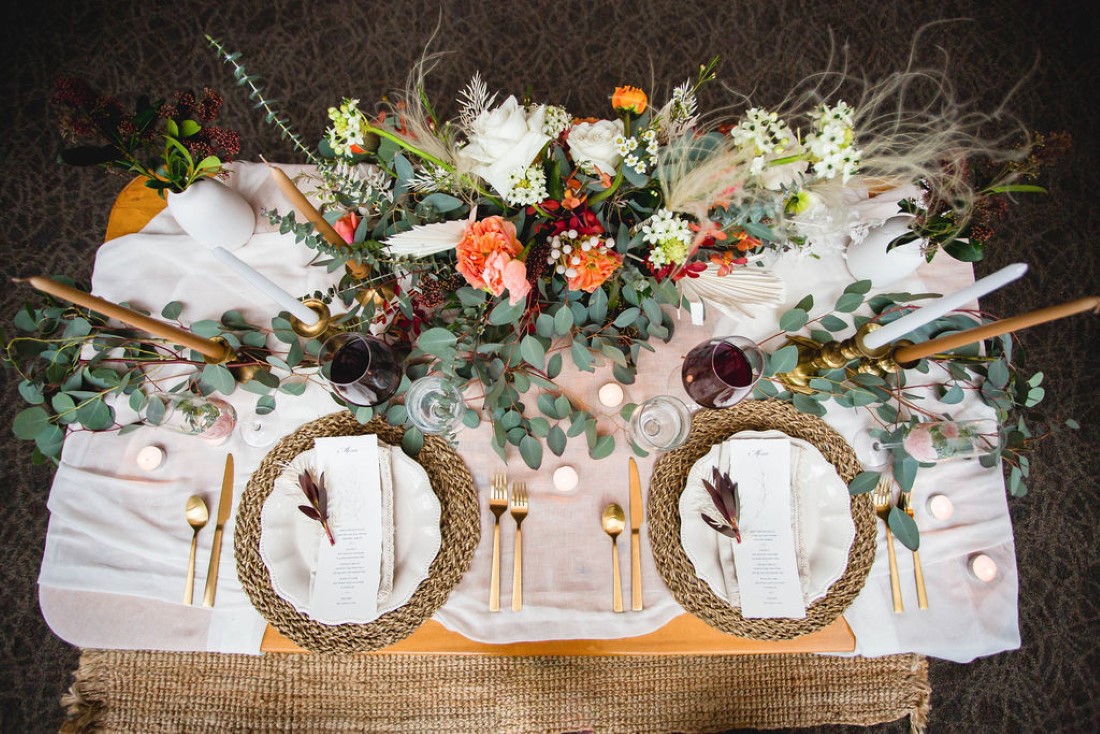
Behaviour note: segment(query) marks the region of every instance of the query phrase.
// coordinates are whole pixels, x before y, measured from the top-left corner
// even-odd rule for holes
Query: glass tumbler
[[[466,406],[462,393],[453,383],[439,376],[425,376],[412,382],[405,395],[405,405],[411,423],[426,434],[452,434],[459,430]]]
[[[628,428],[629,439],[646,451],[667,451],[680,446],[687,441],[691,426],[691,415],[686,405],[675,396],[661,395],[647,399],[636,408],[631,416]]]

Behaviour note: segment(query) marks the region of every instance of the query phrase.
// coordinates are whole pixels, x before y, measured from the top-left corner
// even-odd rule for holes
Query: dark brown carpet
[[[56,272],[87,279],[112,200],[125,181],[97,171],[61,168],[54,162],[59,145],[46,99],[59,72],[78,73],[125,99],[141,92],[167,94],[179,87],[213,86],[227,92],[226,122],[241,130],[245,159],[299,160],[257,114],[201,39],[207,31],[241,52],[250,71],[260,74],[300,133],[313,140],[325,129],[325,108],[347,95],[371,101],[399,84],[443,14],[437,48],[451,53],[428,83],[442,110],[477,69],[491,88],[564,103],[576,114],[606,115],[606,97],[616,84],[632,83],[664,90],[692,74],[698,63],[721,54],[720,79],[764,105],[778,101],[795,80],[826,65],[832,37],[856,68],[874,76],[898,69],[907,56],[913,34],[924,22],[944,18],[968,19],[936,27],[917,51],[928,62],[946,52],[961,94],[991,106],[1027,75],[1010,108],[1036,130],[1066,129],[1074,136],[1074,150],[1049,180],[1050,197],[1029,197],[1013,210],[978,274],[1024,259],[1033,268],[1025,281],[985,299],[988,310],[1007,315],[1098,292],[1098,228],[1097,69],[1090,61],[1099,24],[1090,3],[1017,1],[872,3],[825,0],[798,2],[468,2],[261,2],[196,0],[183,3],[36,0],[6,11],[0,32],[3,75],[0,114],[0,211],[3,277]],[[1011,502],[1020,560],[1023,649],[963,666],[933,661],[931,731],[1090,731],[1099,728],[1097,623],[1100,598],[1096,528],[1100,515],[1092,479],[1099,473],[1096,386],[1100,332],[1095,317],[1081,316],[1020,334],[1032,362],[1048,376],[1045,412],[1082,421],[1081,434],[1054,437],[1035,450],[1031,495]],[[50,634],[38,611],[35,585],[48,516],[45,505],[52,472],[29,465],[29,448],[4,429],[0,533],[0,732],[56,731],[63,714],[58,703],[77,661],[77,652]],[[11,374],[4,374],[0,391],[0,422],[7,426],[21,406]],[[0,311],[6,329],[25,290],[5,284]],[[734,101],[716,87],[703,100],[707,105]],[[903,732],[901,723],[876,728]]]

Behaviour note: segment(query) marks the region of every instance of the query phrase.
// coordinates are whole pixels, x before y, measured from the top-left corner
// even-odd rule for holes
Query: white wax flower
[[[582,122],[575,125],[569,130],[568,143],[573,160],[585,168],[595,167],[605,174],[614,174],[621,159],[619,148],[616,144],[616,139],[623,139],[624,127],[622,120],[601,120],[594,123]]]
[[[501,195],[507,195],[511,189],[510,174],[517,170],[527,169],[550,138],[545,132],[545,106],[540,105],[528,111],[521,107],[514,96],[509,96],[506,101],[494,109],[483,111],[473,123],[469,143],[458,152],[458,157],[469,165],[471,170],[483,178]]]

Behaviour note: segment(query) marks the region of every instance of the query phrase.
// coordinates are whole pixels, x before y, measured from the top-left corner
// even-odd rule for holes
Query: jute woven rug
[[[927,659],[913,654],[872,659],[795,655],[747,656],[529,657],[271,654],[257,657],[200,653],[84,650],[71,690],[62,701],[70,715],[62,732],[379,732],[715,732],[744,727],[771,729],[835,723],[866,725],[909,717],[912,730],[923,731],[930,705]]]

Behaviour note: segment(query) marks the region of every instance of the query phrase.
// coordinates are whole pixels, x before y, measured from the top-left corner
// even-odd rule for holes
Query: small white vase
[[[846,251],[846,266],[852,276],[858,280],[870,280],[873,287],[882,287],[898,281],[913,273],[925,261],[922,253],[923,241],[918,240],[887,250],[889,243],[906,232],[912,215],[902,214],[888,219],[880,226],[868,232],[862,240],[850,243]]]
[[[201,244],[210,247],[220,246],[228,250],[238,249],[248,242],[255,230],[256,218],[251,205],[240,193],[214,178],[207,177],[197,180],[180,193],[168,192],[167,208],[184,232]]]

